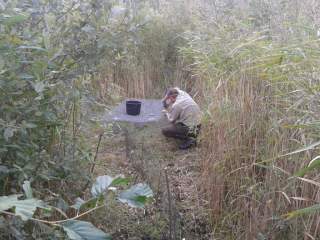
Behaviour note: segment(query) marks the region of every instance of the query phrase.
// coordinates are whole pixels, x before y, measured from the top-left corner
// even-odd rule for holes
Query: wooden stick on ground
[[[173,215],[172,202],[170,189],[168,177],[167,168],[165,168],[165,175],[167,191],[168,196],[169,212],[169,240],[174,240],[175,238],[175,223],[173,217]]]

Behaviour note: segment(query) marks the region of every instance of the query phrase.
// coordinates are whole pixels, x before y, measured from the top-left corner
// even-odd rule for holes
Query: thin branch
[[[43,223],[54,225],[58,225],[65,222],[72,220],[75,220],[88,214],[96,210],[106,206],[104,203],[103,205],[99,206],[96,207],[89,210],[74,217],[63,220],[54,221],[50,221],[39,219],[33,218],[29,218],[29,220],[31,220]],[[18,216],[14,213],[13,213],[5,211],[0,211],[2,213],[7,214],[5,215]]]
[[[99,134],[99,137],[97,145],[95,154],[92,165],[90,169],[90,172],[89,172],[91,179],[92,177],[92,176],[94,169],[96,165],[96,162],[100,146],[102,138],[104,134],[103,132]],[[88,187],[90,183],[90,181],[89,179],[84,187],[83,186],[82,192],[84,192]]]

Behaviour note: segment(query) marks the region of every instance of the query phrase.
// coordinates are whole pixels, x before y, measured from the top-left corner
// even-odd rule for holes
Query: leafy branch
[[[37,208],[48,209],[56,209],[47,205],[40,200],[33,198],[29,198],[21,200],[17,199],[23,195],[13,195],[0,197],[0,212],[7,215],[16,216],[20,216],[24,220],[30,220],[50,225],[64,229],[68,236],[72,239],[85,239],[89,240],[102,239],[110,239],[109,235],[94,227],[91,223],[77,220],[97,210],[107,206],[108,205],[104,202],[105,196],[110,191],[117,191],[116,186],[126,185],[128,183],[128,179],[121,177],[112,178],[112,177],[106,175],[104,176],[99,176],[96,180],[91,189],[91,194],[95,197],[87,201],[78,198],[76,204],[70,207],[78,210],[76,216],[62,220],[52,221],[35,218],[33,216]],[[123,191],[118,194],[117,198],[120,202],[125,203],[132,207],[140,208],[144,207],[148,199],[152,197],[153,193],[149,186],[145,184],[137,184],[128,189]],[[30,193],[32,189],[24,187],[25,195],[31,197]],[[89,208],[89,209],[79,214],[81,208]],[[60,208],[59,213],[63,212]],[[12,212],[7,211],[12,209]],[[29,185],[25,183],[24,186]]]

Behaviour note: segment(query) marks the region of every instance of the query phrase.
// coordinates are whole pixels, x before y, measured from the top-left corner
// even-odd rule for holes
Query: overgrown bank
[[[21,193],[24,180],[30,181],[37,197],[57,203],[62,200],[73,205],[75,197],[79,196],[91,175],[89,167],[94,159],[96,146],[87,139],[96,123],[91,117],[94,112],[111,108],[122,97],[159,97],[167,86],[176,85],[188,91],[201,103],[204,114],[201,146],[194,158],[202,167],[193,184],[201,199],[201,210],[211,214],[213,239],[295,239],[319,237],[318,220],[318,151],[319,57],[319,2],[310,0],[304,2],[251,0],[245,1],[91,1],[86,2],[66,1],[0,1],[0,92],[1,108],[0,119],[1,195]],[[13,223],[12,219],[4,218],[6,224]]]

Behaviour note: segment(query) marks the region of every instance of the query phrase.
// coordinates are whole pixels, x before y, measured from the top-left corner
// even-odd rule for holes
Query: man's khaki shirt
[[[189,94],[177,88],[177,89],[179,93],[175,102],[169,107],[167,116],[168,116],[169,121],[173,123],[182,123],[190,127],[196,126],[200,124],[201,120],[201,112],[199,107],[195,101],[193,100]]]

